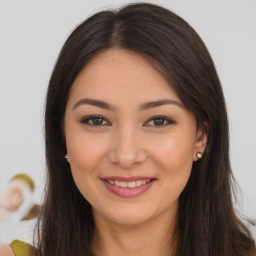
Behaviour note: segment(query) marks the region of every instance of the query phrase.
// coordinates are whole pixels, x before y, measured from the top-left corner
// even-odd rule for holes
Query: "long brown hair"
[[[65,139],[62,127],[64,114],[70,89],[74,80],[80,71],[96,53],[108,48],[117,47],[138,52],[150,60],[154,60],[151,65],[160,66],[160,71],[170,84],[182,101],[186,108],[193,112],[197,120],[198,127],[204,127],[208,135],[208,144],[203,158],[193,164],[191,176],[179,199],[178,219],[176,231],[177,245],[177,256],[243,256],[254,250],[254,243],[246,227],[240,220],[235,213],[232,200],[232,187],[234,183],[229,160],[229,136],[227,114],[221,85],[212,60],[203,42],[194,30],[181,18],[170,11],[159,6],[146,3],[139,3],[125,6],[119,10],[99,12],[90,17],[78,26],[71,34],[63,46],[52,74],[49,84],[46,101],[45,118],[45,132],[47,171],[47,178],[44,202],[41,215],[38,221],[36,237],[38,250],[33,255],[56,256],[72,256],[93,255],[90,247],[94,231],[94,223],[90,205],[78,190],[71,175],[70,168],[64,157],[66,152]]]

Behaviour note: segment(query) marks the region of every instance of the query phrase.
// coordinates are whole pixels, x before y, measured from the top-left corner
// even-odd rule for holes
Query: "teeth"
[[[136,183],[136,187],[143,185],[142,184],[140,180],[137,180]]]
[[[119,185],[119,186],[125,188],[123,187],[127,187],[127,182],[121,181]]]
[[[145,184],[150,182],[150,178],[149,180],[140,180],[128,182],[124,181],[117,181],[107,180],[107,182],[113,185],[124,188],[131,188],[140,187],[141,185],[145,185]]]
[[[135,188],[136,184],[136,182],[134,181],[130,182],[127,183],[127,184],[129,188]]]

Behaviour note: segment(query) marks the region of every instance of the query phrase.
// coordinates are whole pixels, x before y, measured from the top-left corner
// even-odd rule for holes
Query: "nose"
[[[108,159],[114,164],[119,165],[123,169],[128,169],[145,161],[147,156],[146,151],[143,147],[143,142],[141,134],[137,131],[135,127],[130,127],[127,125],[117,130],[113,135],[111,145],[108,151]]]

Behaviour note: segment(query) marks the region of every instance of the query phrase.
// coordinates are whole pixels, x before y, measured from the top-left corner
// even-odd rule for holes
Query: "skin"
[[[197,129],[195,116],[184,107],[181,101],[164,78],[148,62],[144,57],[137,53],[121,49],[113,48],[104,51],[95,56],[84,68],[79,74],[72,85],[66,109],[64,126],[68,158],[74,180],[81,193],[91,205],[96,227],[95,242],[92,246],[96,255],[167,255],[168,247],[173,236],[179,197],[187,182],[191,172],[193,161],[197,161],[196,152],[204,152],[207,141],[206,133]],[[139,176],[153,177],[157,180],[145,193],[133,198],[123,198],[108,191],[100,178],[114,176],[128,177]],[[84,97],[103,101],[111,105],[113,109],[106,109],[83,102]],[[171,104],[156,106],[141,110],[140,105],[162,99],[172,100]],[[99,122],[85,119],[91,115],[99,115],[103,117]],[[160,115],[168,118],[161,120]]]
[[[14,256],[14,254],[10,246],[8,245],[0,245],[0,256]]]

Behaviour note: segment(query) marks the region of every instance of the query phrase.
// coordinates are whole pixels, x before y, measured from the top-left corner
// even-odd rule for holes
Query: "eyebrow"
[[[178,102],[171,99],[160,99],[160,100],[148,102],[141,105],[139,109],[142,110],[148,110],[148,109],[157,107],[165,105],[175,105],[179,107],[183,108],[182,104]]]
[[[179,107],[183,108],[183,105],[180,103],[171,99],[162,99],[158,100],[144,103],[141,105],[140,104],[139,110],[144,111],[142,110],[147,110],[153,108],[165,105],[175,105]],[[81,105],[86,104],[95,106],[108,110],[116,110],[116,108],[106,102],[99,100],[87,98],[84,98],[80,100],[74,105],[73,109],[75,109]]]
[[[74,105],[73,109],[74,109],[81,105],[86,104],[96,106],[104,109],[111,110],[115,110],[115,108],[109,104],[103,101],[94,99],[84,98],[80,100]]]

